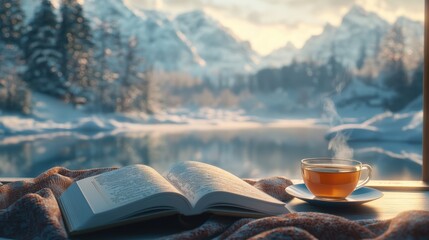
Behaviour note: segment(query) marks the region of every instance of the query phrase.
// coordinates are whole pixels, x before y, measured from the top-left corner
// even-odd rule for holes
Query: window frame
[[[429,133],[428,135],[429,127],[429,102],[428,104],[429,96],[429,70],[428,72],[429,66],[429,0],[425,0],[425,8],[424,12],[425,16],[424,25],[424,68],[423,72],[424,76],[423,83],[423,131],[422,154],[422,181],[427,184],[429,184]]]

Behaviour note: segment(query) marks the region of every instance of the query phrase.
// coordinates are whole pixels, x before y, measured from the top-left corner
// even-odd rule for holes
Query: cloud
[[[378,5],[383,7],[387,10],[391,10],[395,11],[402,10],[418,12],[423,12],[424,10],[424,0],[406,0],[408,1],[400,0],[378,0],[374,1],[374,0],[373,1],[378,3]],[[368,3],[368,0],[364,1]]]
[[[292,0],[264,0],[262,1],[267,1],[272,3],[274,4],[290,6],[292,7],[297,6],[326,6],[330,7],[343,6],[347,6],[352,4],[355,3],[355,0],[326,0],[312,1]]]
[[[262,1],[277,5],[291,7],[298,7],[309,6],[313,8],[321,9],[325,9],[330,8],[332,9],[351,6],[351,5],[364,2],[371,2],[375,5],[384,6],[388,9],[393,10],[402,9],[406,9],[416,11],[423,10],[422,7],[424,4],[424,0],[406,0],[408,1],[400,0],[340,0],[321,0],[315,1],[293,0],[260,0]]]
[[[367,10],[375,12],[388,21],[393,22],[400,16],[405,16],[414,20],[424,21],[424,0],[409,0],[405,1],[401,0],[357,0],[357,2]]]
[[[201,8],[205,4],[200,0],[144,0],[146,1],[138,0],[123,0],[125,1],[127,5],[132,6],[149,9],[155,9],[175,13],[192,10],[197,8]]]
[[[340,8],[353,6],[351,5],[355,4],[356,0],[322,0],[314,1],[292,0],[262,0],[260,1],[265,1],[275,5],[283,6],[293,8],[304,8],[311,9],[315,11],[328,10],[334,10]]]

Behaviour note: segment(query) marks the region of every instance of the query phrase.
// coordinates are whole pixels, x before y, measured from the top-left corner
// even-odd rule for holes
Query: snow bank
[[[366,141],[370,140],[375,141],[394,141],[417,142],[422,142],[423,111],[416,111],[418,112],[398,113],[395,114],[390,112],[381,113],[360,124],[346,124],[333,127],[326,133],[326,138],[330,140],[339,134],[345,135],[348,139],[348,141]]]
[[[375,85],[371,85],[357,79],[353,79],[339,94],[333,96],[332,99],[336,104],[336,110],[340,116],[350,118],[356,118],[362,121],[368,119],[368,117],[376,115],[384,112],[383,103],[388,99],[392,97],[394,93],[391,91],[385,90],[381,90],[379,86]]]
[[[115,123],[114,125],[112,120],[101,119],[100,117],[91,116],[93,117],[82,118],[75,122],[70,125],[72,127],[69,129],[84,131],[102,131],[111,130],[115,129]]]
[[[40,134],[44,133],[65,131],[86,132],[136,131],[169,130],[209,129],[216,128],[242,128],[267,126],[278,127],[298,127],[313,126],[318,123],[315,119],[285,120],[280,117],[262,117],[250,116],[245,111],[240,109],[232,110],[207,108],[197,109],[170,109],[153,115],[149,115],[142,113],[112,114],[92,114],[86,113],[68,104],[51,97],[38,93],[34,93],[32,97],[33,105],[33,113],[31,116],[13,115],[0,114],[0,135],[19,135]]]
[[[84,117],[80,119],[74,121],[68,122],[56,122],[49,120],[45,120],[16,116],[0,116],[0,135],[30,134],[57,131],[73,131],[71,130],[80,131],[106,131],[115,129],[115,127],[111,120],[107,119],[103,119],[99,117]]]

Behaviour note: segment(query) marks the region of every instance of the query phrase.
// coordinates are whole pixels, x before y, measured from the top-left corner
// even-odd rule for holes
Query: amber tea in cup
[[[343,199],[350,195],[354,190],[363,186],[371,179],[372,168],[368,165],[354,160],[330,158],[309,158],[301,160],[301,170],[303,179],[305,184],[311,193],[312,192],[317,198],[326,198]],[[367,175],[366,179],[359,183],[362,171],[363,170],[367,170]]]

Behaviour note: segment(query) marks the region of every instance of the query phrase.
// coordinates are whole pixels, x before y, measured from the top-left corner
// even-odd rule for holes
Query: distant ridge
[[[408,68],[413,69],[421,60],[421,52],[423,48],[423,23],[400,16],[392,25],[375,13],[370,12],[359,6],[355,5],[344,15],[339,26],[333,26],[327,22],[321,34],[310,37],[305,43],[302,48],[298,49],[290,43],[285,43],[285,46],[275,50],[266,56],[261,56],[253,50],[249,42],[240,40],[232,31],[202,10],[197,10],[186,12],[174,17],[168,13],[155,10],[132,8],[123,0],[84,0],[84,10],[93,25],[101,21],[115,21],[121,30],[124,42],[131,36],[137,36],[140,42],[138,54],[155,68],[167,71],[179,71],[202,77],[214,77],[252,73],[262,68],[269,67],[280,67],[288,64],[292,61],[315,61],[326,62],[332,55],[344,65],[352,69],[356,67],[356,63],[361,56],[364,48],[366,58],[375,58],[380,50],[380,43],[390,29],[394,26],[401,28],[404,33],[407,56],[405,61]],[[22,0],[24,10],[28,20],[39,1],[27,0]]]

